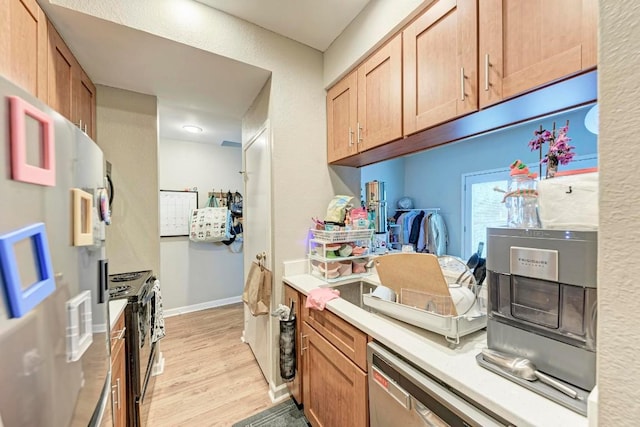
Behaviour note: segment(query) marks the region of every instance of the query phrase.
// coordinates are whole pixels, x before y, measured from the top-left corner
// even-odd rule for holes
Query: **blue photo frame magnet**
[[[45,223],[36,223],[1,236],[0,237],[0,270],[2,274],[11,317],[22,317],[34,308],[55,290],[55,281],[46,232]],[[26,239],[31,239],[39,280],[24,289],[22,284],[14,247],[16,243]]]

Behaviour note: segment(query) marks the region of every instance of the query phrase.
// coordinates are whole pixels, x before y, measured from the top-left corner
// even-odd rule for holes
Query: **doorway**
[[[243,148],[244,204],[243,208],[244,222],[244,275],[245,283],[252,262],[256,261],[257,255],[264,255],[264,266],[273,272],[271,230],[271,137],[268,119]],[[253,316],[245,305],[243,338],[250,347],[268,383],[271,377],[272,355],[270,350],[271,334],[271,319],[270,315]],[[270,312],[273,308],[274,303],[270,302]]]

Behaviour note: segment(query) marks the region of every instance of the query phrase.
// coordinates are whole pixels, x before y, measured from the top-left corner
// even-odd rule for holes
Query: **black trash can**
[[[293,315],[289,320],[280,320],[280,335],[279,339],[280,355],[280,375],[285,382],[293,381],[296,373],[296,319]]]

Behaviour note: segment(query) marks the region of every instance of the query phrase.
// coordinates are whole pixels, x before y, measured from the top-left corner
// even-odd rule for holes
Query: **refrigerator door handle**
[[[98,261],[99,265],[98,270],[99,274],[98,287],[98,304],[101,304],[105,302],[105,294],[108,288],[108,259],[102,259]]]

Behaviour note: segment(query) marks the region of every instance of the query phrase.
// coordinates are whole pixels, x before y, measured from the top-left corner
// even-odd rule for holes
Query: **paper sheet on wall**
[[[179,236],[188,236],[189,232],[189,220],[192,210],[197,208],[198,200],[198,193],[189,191],[178,191],[160,190],[160,237]]]

